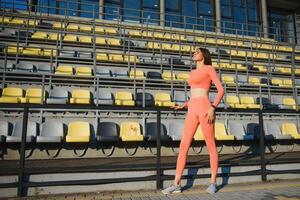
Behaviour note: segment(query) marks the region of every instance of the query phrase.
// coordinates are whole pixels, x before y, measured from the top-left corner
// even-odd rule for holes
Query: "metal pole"
[[[259,141],[260,145],[260,149],[261,167],[261,180],[265,182],[266,181],[267,181],[266,171],[265,156],[265,135],[263,127],[263,112],[261,109],[259,112],[259,123],[260,137]]]
[[[157,189],[161,189],[161,153],[160,155],[161,147],[161,127],[160,129],[161,123],[161,115],[160,110],[157,110],[157,123],[156,121],[157,126],[156,131],[157,147],[156,166],[157,170],[156,179],[156,187]]]

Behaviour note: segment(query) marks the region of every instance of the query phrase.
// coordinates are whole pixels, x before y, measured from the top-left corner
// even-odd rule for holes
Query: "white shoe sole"
[[[182,192],[180,191],[175,191],[171,193],[167,193],[163,191],[161,192],[166,195],[171,194],[177,194]]]

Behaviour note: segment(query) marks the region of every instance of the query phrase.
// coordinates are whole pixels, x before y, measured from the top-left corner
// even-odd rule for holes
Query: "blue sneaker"
[[[181,185],[177,185],[171,184],[170,186],[162,190],[161,190],[163,194],[167,195],[168,194],[181,193]]]

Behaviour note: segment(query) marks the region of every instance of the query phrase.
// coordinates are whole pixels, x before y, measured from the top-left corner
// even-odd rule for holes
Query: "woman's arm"
[[[213,66],[210,66],[208,72],[210,77],[212,81],[215,85],[217,89],[218,92],[216,98],[215,97],[214,101],[212,105],[215,105],[213,106],[218,107],[219,104],[224,95],[224,89],[222,85],[222,83],[221,83],[216,71]]]

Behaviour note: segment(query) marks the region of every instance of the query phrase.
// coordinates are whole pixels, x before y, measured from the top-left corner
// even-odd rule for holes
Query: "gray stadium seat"
[[[52,73],[51,66],[48,64],[39,64],[37,67],[37,72],[40,73]]]
[[[127,70],[119,69],[120,70],[116,70],[115,69],[114,74],[115,77],[124,78],[128,78],[128,71]]]
[[[272,137],[276,139],[292,139],[292,136],[290,135],[283,135],[281,132],[280,128],[278,124],[278,122],[270,121],[264,121],[264,128],[265,134],[267,138],[272,138]]]
[[[247,76],[243,75],[238,75],[237,80],[237,82],[241,85],[247,84],[248,83]]]
[[[270,98],[272,99],[272,103],[276,105],[281,109],[291,109],[292,107],[287,105],[283,105],[283,96],[280,96],[274,95]]]
[[[63,123],[62,123],[58,121],[48,121],[41,124],[41,133],[36,139],[37,143],[61,143],[64,136],[64,130]]]
[[[24,63],[21,63],[17,64],[14,70],[14,71],[23,72],[33,72],[34,70],[34,65],[32,64]]]
[[[51,90],[49,96],[46,101],[47,104],[67,104],[69,99],[69,95],[68,91],[65,90],[61,88],[55,88]]]
[[[77,57],[77,55],[76,51],[64,50],[62,50],[59,55],[59,56],[64,57],[73,57],[71,58],[76,57]]]
[[[157,123],[155,122],[149,122],[147,123],[146,124],[146,129],[145,138],[149,141],[155,141],[157,140],[157,136],[156,131]],[[161,123],[160,125],[161,137],[160,136],[162,142],[163,141],[169,141],[170,137],[167,134],[167,130],[164,124]]]
[[[14,68],[14,64],[9,62],[10,61],[7,61],[6,66],[6,70],[10,71]],[[0,60],[0,70],[4,70],[5,68],[5,60]]]
[[[174,102],[180,105],[180,104],[184,104],[182,103],[186,102],[185,96],[184,92],[176,92],[175,90],[174,95]]]
[[[175,141],[180,141],[182,136],[184,127],[184,123],[183,122],[175,121],[177,122],[174,121],[170,122],[169,121],[168,130],[168,134],[174,142]]]
[[[12,124],[6,121],[2,121],[1,119],[0,124],[0,142],[2,142],[0,143],[5,142],[7,136],[11,135],[12,128]]]
[[[13,129],[12,134],[9,136],[7,136],[6,141],[8,143],[20,143],[22,139],[22,121],[17,121],[14,126]],[[26,142],[30,143],[31,141],[32,143],[37,134],[38,127],[36,122],[28,121],[27,128],[27,133]]]
[[[96,74],[95,72],[96,76],[103,77],[112,77],[112,73],[110,69],[107,69],[100,66],[96,66]]]
[[[152,94],[145,92],[145,106],[148,107],[154,106],[154,99],[152,95]],[[136,95],[136,101],[135,101],[137,106],[143,106],[143,92],[138,92]]]
[[[246,134],[243,124],[240,122],[235,121],[231,120],[229,120],[228,123],[228,132],[233,135],[239,140],[252,140],[254,139],[254,135],[252,134]]]
[[[15,36],[16,34],[16,30],[14,29],[6,29],[8,28],[5,29],[0,32],[1,37],[2,36]]]
[[[95,94],[94,103],[96,104],[98,103],[100,105],[112,105],[114,104],[114,100],[113,95],[110,91],[104,91],[100,90],[99,93],[98,97],[96,92]]]
[[[77,57],[84,58],[92,58],[92,53],[90,52],[78,52],[77,55]]]
[[[98,142],[117,142],[119,139],[119,129],[118,124],[117,124],[113,122],[100,122],[98,125],[97,131],[97,135],[96,138]]]
[[[212,102],[213,102],[217,95],[217,93],[209,93],[209,98],[212,104]],[[218,106],[218,108],[225,108],[224,97],[224,95],[220,102]]]

